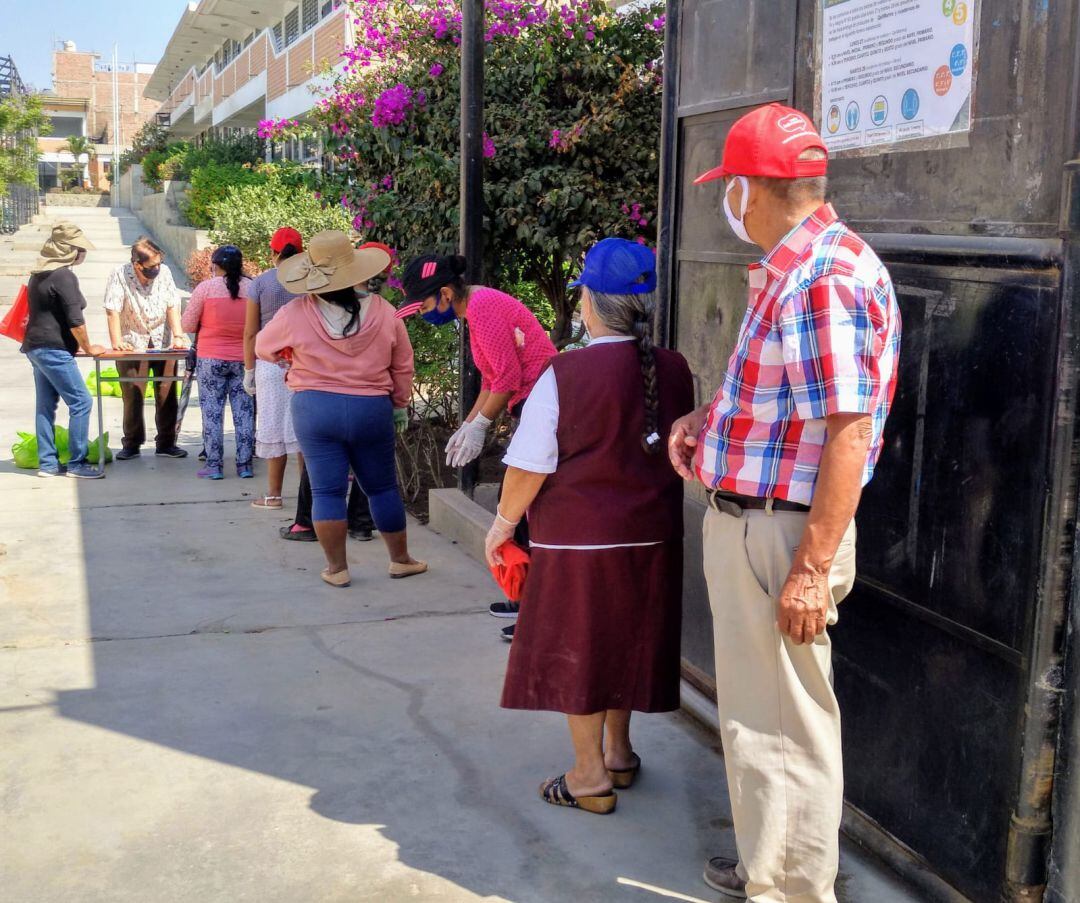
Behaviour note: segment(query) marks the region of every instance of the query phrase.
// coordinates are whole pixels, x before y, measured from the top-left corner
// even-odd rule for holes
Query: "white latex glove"
[[[243,390],[250,396],[255,396],[256,392],[255,377],[255,369],[245,369],[243,380]]]
[[[479,457],[483,450],[486,438],[487,431],[492,421],[479,413],[473,420],[463,424],[460,443],[450,462],[454,467],[462,467]]]
[[[446,460],[447,466],[451,465],[455,454],[459,450],[466,427],[468,423],[463,423],[449,439],[445,448]]]
[[[485,541],[485,556],[490,567],[503,563],[503,559],[499,551],[502,546],[513,538],[518,522],[512,522],[504,518],[497,510],[495,519],[487,534]]]

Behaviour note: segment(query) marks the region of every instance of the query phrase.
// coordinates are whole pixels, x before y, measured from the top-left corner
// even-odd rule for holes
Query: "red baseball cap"
[[[284,227],[278,229],[273,235],[270,242],[270,247],[274,252],[279,253],[288,245],[292,245],[297,252],[303,251],[303,241],[301,235],[296,229],[289,227]]]
[[[738,119],[730,129],[724,147],[721,165],[697,177],[695,185],[729,176],[752,176],[791,179],[821,176],[827,171],[827,149],[812,121],[801,112],[777,103],[760,107]],[[811,148],[820,148],[826,155],[820,159],[804,160],[798,159],[803,152]]]

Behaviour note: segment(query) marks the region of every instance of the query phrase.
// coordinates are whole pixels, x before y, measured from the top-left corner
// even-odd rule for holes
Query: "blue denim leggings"
[[[397,483],[393,408],[390,396],[359,396],[310,390],[304,390],[292,395],[291,406],[294,428],[302,449],[311,484],[314,521],[345,521],[347,517],[346,499],[350,465],[369,501],[373,519],[378,530],[384,534],[403,531],[406,527],[405,510]]]
[[[224,444],[224,411],[227,398],[231,409],[235,434],[237,466],[250,465],[254,453],[255,435],[255,421],[254,400],[243,389],[244,365],[242,361],[235,362],[209,358],[198,358],[196,369],[203,426],[203,437],[207,467],[223,468]]]
[[[36,392],[35,430],[38,444],[39,468],[55,472],[60,467],[54,437],[55,417],[59,399],[63,398],[69,409],[69,437],[70,465],[85,464],[88,448],[88,431],[93,403],[92,398],[73,356],[67,350],[42,348],[28,351],[27,356],[33,366]]]

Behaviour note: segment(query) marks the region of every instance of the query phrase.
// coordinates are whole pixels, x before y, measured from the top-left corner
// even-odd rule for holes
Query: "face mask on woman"
[[[433,326],[440,326],[454,321],[457,317],[452,303],[450,303],[445,311],[440,311],[438,307],[438,299],[435,308],[428,312],[421,314],[421,318]]]

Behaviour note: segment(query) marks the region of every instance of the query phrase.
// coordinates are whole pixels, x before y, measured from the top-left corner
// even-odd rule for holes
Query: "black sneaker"
[[[314,529],[308,529],[294,530],[294,525],[284,527],[280,527],[279,535],[282,539],[290,541],[309,542],[317,542],[318,539]]]
[[[496,618],[515,618],[519,615],[520,602],[503,601],[490,604],[489,613]]]
[[[373,530],[364,528],[366,529],[349,530],[348,534],[351,539],[362,542],[368,542],[373,540]]]
[[[175,445],[157,449],[154,455],[159,456],[173,458],[185,458],[189,455],[187,451]]]
[[[118,461],[123,461],[141,457],[141,451],[137,448],[133,449],[123,448],[115,454],[115,459]]]
[[[205,462],[207,457],[206,452],[204,447],[199,453],[197,457],[199,461]]]
[[[500,633],[503,639],[507,642],[512,642],[513,640],[516,624],[512,624],[502,629]]]

